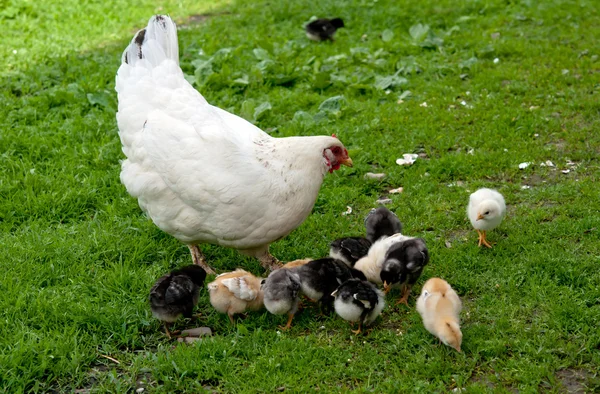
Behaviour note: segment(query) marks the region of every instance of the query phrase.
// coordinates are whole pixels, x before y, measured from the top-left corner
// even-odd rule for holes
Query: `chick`
[[[491,244],[487,242],[486,235],[486,231],[491,230],[498,226],[502,221],[506,212],[506,205],[503,196],[495,190],[486,188],[482,188],[471,194],[467,210],[467,215],[471,223],[479,235],[479,241],[478,245],[480,248],[482,244],[491,249]]]
[[[396,215],[384,206],[372,209],[365,219],[365,225],[367,233],[367,238],[372,244],[383,237],[388,237],[397,233],[401,233],[402,229],[402,224]]]
[[[366,237],[350,237],[337,239],[330,244],[330,257],[344,261],[347,265],[352,266],[361,258],[366,256],[373,243],[384,237],[388,237],[396,233],[400,233],[402,229],[402,225],[400,221],[394,213],[384,207],[371,210],[365,219]]]
[[[304,265],[311,261],[312,259],[307,258],[305,259],[300,259],[291,261],[285,264],[284,264],[282,268],[288,269]]]
[[[316,41],[320,41],[329,40],[333,41],[333,36],[337,29],[344,27],[344,21],[340,18],[329,19],[321,18],[323,19],[318,19],[311,22],[306,25],[305,28],[306,33],[309,39]]]
[[[274,271],[263,281],[262,288],[264,296],[264,305],[269,312],[276,315],[288,314],[288,320],[286,325],[279,328],[286,330],[290,328],[294,314],[298,311],[299,295],[301,288],[300,276],[293,269],[279,269]]]
[[[242,269],[238,269],[232,272],[219,275],[216,279],[207,286],[209,291],[211,304],[218,312],[227,314],[232,324],[234,324],[233,316],[237,313],[241,313],[248,310],[253,311],[259,310],[264,306],[263,301],[263,292],[261,289],[261,279]]]
[[[380,276],[381,270],[388,251],[392,245],[402,242],[410,238],[398,233],[386,238],[382,238],[373,243],[366,256],[358,260],[354,266],[354,269],[361,271],[365,275],[366,279],[373,283],[383,283],[383,282]]]
[[[355,278],[366,279],[362,273],[354,269],[349,267],[341,261],[331,258],[321,258],[310,262],[302,266],[293,269],[300,277],[302,293],[307,297],[315,301],[319,301],[323,309],[327,311],[331,311],[333,302],[332,292],[348,279]]]
[[[337,259],[345,263],[350,267],[354,266],[357,260],[365,256],[372,244],[368,239],[361,237],[348,237],[344,238],[340,238],[333,241],[330,245],[330,257]]]
[[[417,301],[417,310],[421,316],[425,327],[429,332],[437,337],[445,344],[461,352],[462,334],[459,324],[459,317],[462,307],[461,299],[445,280],[438,278],[430,278],[424,285],[420,296]]]
[[[397,285],[401,285],[401,297],[396,304],[402,303],[408,306],[408,298],[413,285],[414,285],[422,273],[424,266],[428,264],[430,257],[425,242],[422,238],[411,238],[392,245],[388,250],[381,268],[380,278],[384,285],[386,295],[392,286]]]
[[[352,330],[353,333],[358,334],[361,332],[363,325],[368,325],[372,323],[382,311],[385,305],[384,294],[371,283],[367,281],[358,279],[349,279],[337,288],[331,295],[335,298],[334,307],[337,314],[344,319],[351,322],[359,322],[358,330]]]
[[[182,315],[187,318],[191,318],[193,310],[198,301],[200,287],[202,287],[206,277],[206,272],[199,265],[188,265],[159,278],[150,290],[149,300],[153,316],[164,322],[167,337],[171,338],[171,333],[169,330],[169,324],[175,321]]]

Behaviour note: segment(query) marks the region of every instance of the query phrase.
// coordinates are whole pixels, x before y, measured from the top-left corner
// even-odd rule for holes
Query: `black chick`
[[[384,207],[371,210],[365,219],[365,224],[367,237],[350,237],[337,239],[330,244],[330,257],[338,259],[353,267],[357,261],[368,254],[369,249],[375,241],[401,232],[402,228],[402,224],[396,215],[388,209]]]
[[[375,209],[372,209],[365,219],[365,225],[367,233],[367,239],[372,243],[384,237],[388,237],[397,233],[401,233],[402,229],[402,224],[395,214],[385,207],[382,206]]]
[[[344,238],[340,238],[333,241],[330,245],[330,257],[337,259],[346,263],[349,267],[353,267],[356,262],[361,258],[367,255],[368,251],[372,244],[369,240],[363,237],[348,237]]]
[[[309,39],[316,41],[320,41],[329,40],[333,41],[333,36],[337,29],[344,27],[344,21],[340,18],[329,19],[321,18],[309,23],[305,26],[305,30],[307,35]]]
[[[408,306],[408,298],[412,287],[416,282],[422,273],[424,266],[428,264],[429,260],[429,254],[424,240],[420,238],[411,238],[391,246],[387,253],[379,276],[384,284],[385,294],[389,291],[392,285],[402,285],[401,297],[396,304],[402,303]]]
[[[331,295],[335,298],[334,307],[337,314],[344,319],[351,322],[359,322],[358,330],[352,330],[356,335],[361,332],[363,325],[368,325],[372,323],[382,311],[385,305],[384,294],[373,284],[367,281],[356,279],[350,279],[345,282],[335,290]]]
[[[171,338],[171,334],[168,327],[170,323],[174,322],[182,315],[187,318],[191,318],[193,310],[198,301],[199,295],[199,290],[202,286],[206,277],[206,271],[197,265],[188,265],[172,272],[158,279],[150,291],[149,300],[153,316],[164,322],[167,337]]]
[[[363,273],[347,266],[344,262],[331,258],[324,258],[311,261],[305,265],[293,268],[298,274],[300,278],[302,293],[306,296],[314,301],[320,302],[322,309],[327,312],[331,312],[333,304],[333,299],[332,292],[338,288],[343,283],[349,279],[356,278],[366,280]]]

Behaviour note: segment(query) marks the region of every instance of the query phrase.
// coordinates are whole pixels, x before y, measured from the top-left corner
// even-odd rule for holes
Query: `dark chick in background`
[[[293,269],[283,268],[274,271],[264,280],[262,285],[263,295],[263,299],[265,307],[270,313],[277,315],[288,314],[288,320],[286,325],[279,328],[286,330],[290,328],[294,315],[298,309],[299,299],[301,287],[300,277]]]
[[[382,238],[388,237],[397,233],[401,233],[402,225],[400,221],[394,213],[384,207],[379,208],[371,210],[365,219],[366,237],[349,237],[337,239],[330,244],[330,257],[338,259],[352,267],[358,260],[367,255],[369,250],[373,243]]]
[[[428,250],[423,239],[419,238],[410,238],[402,242],[396,243],[389,248],[382,266],[380,274],[380,278],[384,285],[386,295],[392,286],[400,285],[402,294],[397,304],[402,303],[408,306],[408,298],[413,285],[414,285],[422,273],[424,266],[428,264],[429,260],[429,255]]]
[[[198,301],[199,294],[199,290],[202,286],[206,277],[206,272],[199,265],[190,265],[173,271],[169,274],[159,278],[152,288],[150,292],[149,300],[153,316],[164,322],[167,337],[171,338],[171,334],[168,327],[170,323],[174,322],[182,315],[187,318],[191,318],[193,310]]]
[[[328,19],[322,18],[313,21],[309,23],[305,26],[306,33],[309,39],[316,41],[320,41],[329,40],[333,41],[333,36],[338,29],[344,27],[344,21],[340,18]]]
[[[361,333],[362,327],[371,324],[383,310],[385,304],[384,295],[377,287],[368,281],[357,279],[350,279],[342,284],[332,295],[335,299],[334,303],[334,307],[337,314],[344,319],[351,322],[359,322],[358,330],[351,331],[356,334]]]
[[[401,232],[402,230],[402,224],[396,215],[384,206],[371,210],[365,219],[365,224],[367,235],[367,239],[372,243],[384,237],[388,237]]]

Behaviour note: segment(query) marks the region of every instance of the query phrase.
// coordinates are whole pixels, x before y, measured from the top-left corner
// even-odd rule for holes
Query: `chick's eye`
[[[489,211],[487,211],[483,213],[485,214],[483,215],[488,215],[489,213]]]

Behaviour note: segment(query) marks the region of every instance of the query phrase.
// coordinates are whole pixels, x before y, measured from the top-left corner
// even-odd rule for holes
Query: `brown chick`
[[[305,258],[307,259],[300,259],[288,262],[289,263],[284,264],[282,268],[284,268],[288,269],[293,268],[304,265],[313,260],[309,258]]]
[[[444,344],[456,349],[459,353],[462,341],[462,334],[459,324],[459,317],[462,307],[461,300],[457,294],[445,280],[438,278],[430,278],[423,286],[422,292],[417,301],[416,307],[422,318],[425,328],[431,333],[440,339]]]
[[[261,285],[262,278],[259,278],[242,269],[238,269],[232,272],[219,275],[213,282],[209,283],[207,287],[209,291],[210,299],[210,303],[218,312],[227,314],[232,324],[235,324],[233,318],[234,314],[241,313],[247,311],[257,311],[264,307]]]

